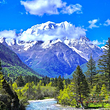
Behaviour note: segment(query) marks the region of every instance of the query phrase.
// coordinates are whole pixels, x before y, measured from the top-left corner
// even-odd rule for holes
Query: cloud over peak
[[[0,32],[0,37],[7,38],[5,39],[10,39],[10,38],[19,40],[28,41],[38,41],[40,40],[45,41],[59,39],[63,40],[64,38],[73,39],[79,38],[81,36],[86,36],[86,30],[80,27],[75,27],[75,25],[71,25],[73,24],[67,22],[66,20],[65,22],[57,23],[52,22],[48,22],[40,24],[35,25],[23,32],[22,31],[24,30],[21,30],[22,33],[17,36],[15,30],[5,30]]]
[[[45,14],[49,14],[49,15],[62,13],[65,14],[73,14],[75,12],[78,14],[82,12],[81,10],[82,6],[79,4],[72,5],[66,6],[67,3],[62,1],[63,0],[30,0],[26,1],[19,1],[21,2],[21,6],[22,5],[25,7],[26,11],[33,15],[43,16]]]
[[[5,30],[0,32],[0,37],[7,38],[16,38],[17,36],[16,35],[16,31],[14,30]]]
[[[57,24],[53,22],[48,22],[36,25],[30,28],[23,32],[21,36],[18,38],[21,40],[29,41],[36,40],[36,41],[39,40],[45,41],[57,39],[57,38],[60,39],[66,38],[71,39],[79,38],[81,36],[85,36],[86,34],[86,30],[80,27],[76,27],[73,25],[65,21],[66,22],[58,23]]]

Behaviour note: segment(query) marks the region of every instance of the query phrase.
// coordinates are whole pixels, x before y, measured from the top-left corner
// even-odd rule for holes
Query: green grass
[[[110,108],[110,103],[89,103],[89,107],[87,108]]]

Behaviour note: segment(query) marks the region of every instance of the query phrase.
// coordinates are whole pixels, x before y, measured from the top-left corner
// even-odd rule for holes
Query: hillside
[[[11,50],[7,47],[0,43],[0,58],[2,62],[3,73],[6,75],[9,74],[12,76],[16,76],[21,75],[23,76],[28,75],[34,75],[39,77],[39,74],[38,73],[34,71],[22,62],[16,54]]]

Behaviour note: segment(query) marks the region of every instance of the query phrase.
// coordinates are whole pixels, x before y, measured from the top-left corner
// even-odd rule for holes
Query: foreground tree
[[[2,71],[1,63],[1,59],[0,62],[0,92],[1,92],[3,88],[2,85],[3,87],[2,83],[4,80],[3,75],[1,69]]]
[[[87,67],[88,69],[86,73],[85,73],[91,86],[93,85],[93,78],[95,74],[96,76],[96,69],[95,62],[92,57],[92,54],[90,58],[90,59],[87,63]]]
[[[1,64],[1,60],[0,62],[0,91],[1,89],[5,92],[1,92],[0,95],[0,110],[25,110],[25,107],[21,104],[20,103],[17,95],[16,92],[13,91],[10,86],[7,82],[3,76],[2,72],[1,71],[2,69]],[[14,106],[11,106],[12,105]]]
[[[58,103],[62,104],[63,105],[70,105],[76,107],[77,105],[76,94],[75,96],[74,89],[74,84],[72,81],[71,84],[70,84],[62,90],[61,89],[58,97]]]
[[[81,103],[81,104],[84,108],[83,102],[83,98],[86,97],[88,97],[89,89],[88,84],[84,75],[80,67],[81,66],[77,66],[76,70],[73,75],[73,81],[75,85],[75,89],[74,87],[75,91],[76,95],[77,95],[78,99]]]
[[[110,38],[108,38],[108,40],[105,46],[104,54],[100,57],[98,64],[100,70],[98,71],[104,73],[107,79],[107,80],[109,83],[108,82],[109,89],[110,91]]]

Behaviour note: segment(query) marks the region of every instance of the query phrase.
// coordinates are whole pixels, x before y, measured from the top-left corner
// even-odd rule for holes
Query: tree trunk
[[[84,108],[83,99],[82,101],[81,95],[80,93],[80,100],[82,108]]]

